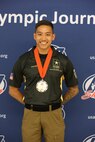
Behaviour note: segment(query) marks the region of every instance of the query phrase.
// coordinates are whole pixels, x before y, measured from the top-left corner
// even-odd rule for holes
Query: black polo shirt
[[[71,87],[77,85],[78,83],[77,77],[75,71],[75,70],[71,62],[68,58],[68,57],[59,52],[53,47],[52,46],[53,54],[48,68],[45,78],[44,76],[44,80],[48,85],[48,87],[46,91],[42,92],[37,90],[37,83],[42,80],[39,74],[37,65],[35,59],[34,55],[34,51],[35,47],[34,46],[31,50],[25,53],[19,57],[14,66],[12,72],[10,76],[9,85],[12,86],[19,88],[20,88],[23,82],[24,82],[24,88],[25,102],[29,104],[37,104],[35,105],[49,104],[53,103],[60,102],[60,98],[62,93],[62,78],[65,82],[67,87]],[[46,57],[41,57],[42,64],[44,64],[45,58]]]

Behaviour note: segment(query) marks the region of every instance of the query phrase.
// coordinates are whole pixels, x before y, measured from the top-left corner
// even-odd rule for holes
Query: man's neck
[[[48,54],[49,48],[45,49],[39,49],[38,47],[39,54],[45,55]]]

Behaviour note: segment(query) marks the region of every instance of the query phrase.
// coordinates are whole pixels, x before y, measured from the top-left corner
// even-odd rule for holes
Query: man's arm
[[[23,94],[18,90],[20,89],[15,87],[9,86],[9,94],[15,99],[21,103],[24,104],[24,98]]]
[[[63,97],[63,101],[62,104],[65,104],[69,101],[75,96],[79,93],[79,89],[77,85],[73,87],[69,87],[68,90]]]

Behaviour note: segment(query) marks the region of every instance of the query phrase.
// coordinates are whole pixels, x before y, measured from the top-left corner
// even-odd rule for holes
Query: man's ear
[[[56,35],[54,33],[53,36],[53,40],[55,40]]]
[[[35,33],[33,34],[34,40],[36,40],[36,34]]]

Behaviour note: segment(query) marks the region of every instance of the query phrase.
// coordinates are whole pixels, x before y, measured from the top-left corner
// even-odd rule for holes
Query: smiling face
[[[52,42],[55,38],[55,34],[53,32],[52,28],[50,26],[46,25],[42,25],[40,26],[36,29],[36,30],[34,34],[34,38],[36,42],[36,45],[38,49],[40,54],[47,54]]]

